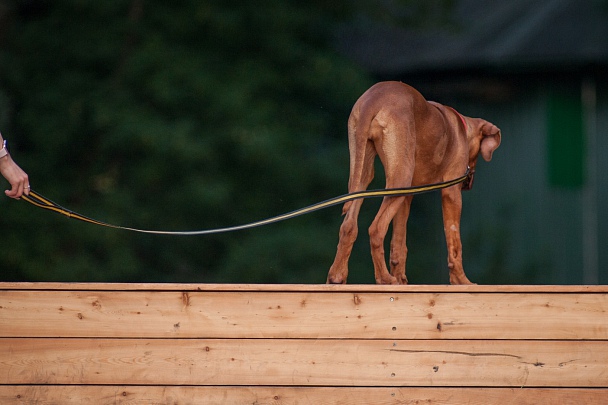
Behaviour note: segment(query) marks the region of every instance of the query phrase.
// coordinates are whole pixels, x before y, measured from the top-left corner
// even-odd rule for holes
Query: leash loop
[[[237,231],[266,225],[282,221],[357,199],[365,198],[388,197],[420,194],[450,187],[468,181],[472,173],[468,167],[466,173],[462,176],[452,180],[428,185],[389,189],[367,190],[346,194],[293,211],[266,219],[242,225],[213,229],[189,231],[146,230],[111,224],[88,217],[63,207],[33,190],[27,195],[22,195],[22,199],[37,207],[58,213],[67,217],[96,225],[117,229],[141,233],[163,235],[185,236],[204,235],[214,234]]]

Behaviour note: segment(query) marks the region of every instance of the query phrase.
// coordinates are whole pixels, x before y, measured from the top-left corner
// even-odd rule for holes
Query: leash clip
[[[462,190],[467,191],[472,189],[474,179],[475,169],[471,169],[470,166],[467,166],[466,177],[462,184]]]

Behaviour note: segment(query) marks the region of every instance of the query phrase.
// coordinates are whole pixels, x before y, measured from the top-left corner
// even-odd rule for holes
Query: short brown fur
[[[471,284],[464,272],[462,261],[462,247],[460,233],[460,221],[462,205],[461,190],[471,186],[477,158],[480,152],[486,161],[491,160],[492,154],[501,143],[501,132],[495,125],[483,119],[464,117],[453,109],[427,100],[415,89],[401,82],[380,82],[368,89],[356,102],[349,117],[348,128],[350,159],[350,172],[348,189],[350,193],[365,190],[373,179],[375,156],[379,156],[385,170],[386,188],[398,188],[443,182],[462,176],[469,166],[471,175],[468,181],[442,190],[443,221],[448,253],[448,264],[451,284]],[[377,284],[407,284],[406,269],[406,227],[412,196],[385,197],[376,216],[369,229],[371,252]],[[340,229],[339,241],[336,256],[327,278],[327,283],[346,283],[348,272],[348,262],[358,231],[357,219],[362,203],[361,199],[345,203],[343,210],[345,217]],[[390,274],[385,262],[384,241],[391,220],[394,225],[390,248]]]

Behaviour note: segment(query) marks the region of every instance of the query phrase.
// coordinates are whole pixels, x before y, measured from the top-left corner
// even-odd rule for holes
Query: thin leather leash
[[[403,188],[368,190],[346,194],[287,213],[266,219],[242,225],[215,229],[188,231],[175,231],[147,230],[115,225],[91,218],[65,208],[36,192],[30,189],[29,195],[22,195],[22,199],[35,206],[61,214],[67,217],[96,225],[117,229],[148,234],[189,236],[196,235],[204,235],[221,233],[242,230],[270,224],[289,219],[339,204],[362,198],[385,197],[399,196],[419,194],[446,188],[465,182],[470,178],[471,172],[468,167],[466,173],[462,176],[452,180],[433,184]]]

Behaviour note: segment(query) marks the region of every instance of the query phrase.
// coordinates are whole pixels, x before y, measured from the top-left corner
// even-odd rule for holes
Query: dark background
[[[10,143],[12,156],[29,175],[33,189],[71,209],[106,222],[146,229],[194,230],[237,225],[287,212],[346,192],[348,176],[347,119],[354,101],[375,81],[390,79],[412,83],[428,98],[449,104],[468,116],[483,116],[503,129],[503,142],[492,163],[481,165],[474,189],[466,194],[463,218],[464,263],[471,280],[481,283],[607,283],[605,245],[608,226],[602,208],[607,200],[601,151],[607,151],[605,125],[608,120],[606,83],[608,7],[605,2],[546,1],[544,8],[527,2],[449,1],[191,1],[113,0],[97,2],[27,0],[0,3],[0,131]],[[335,253],[341,216],[340,206],[262,228],[219,235],[187,237],[142,235],[80,223],[4,197],[0,199],[0,281],[323,283]],[[438,193],[415,198],[409,225],[408,279],[415,284],[447,282],[446,256]],[[374,283],[366,230],[381,201],[365,201],[360,220],[361,231],[350,264],[349,283]],[[372,188],[384,186],[380,167]]]

